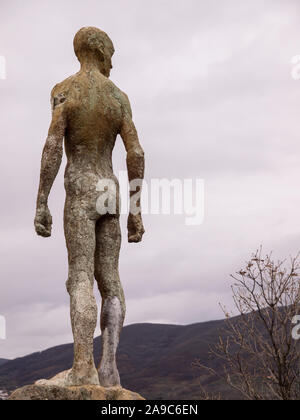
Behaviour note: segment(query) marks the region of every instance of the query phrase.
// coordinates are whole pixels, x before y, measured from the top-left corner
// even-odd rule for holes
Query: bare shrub
[[[211,349],[212,355],[222,361],[222,371],[202,365],[200,360],[195,361],[194,366],[208,371],[212,374],[224,379],[234,389],[242,394],[243,398],[251,400],[291,400],[300,399],[300,392],[299,369],[300,357],[299,342],[292,338],[292,320],[295,315],[300,314],[299,307],[300,296],[299,289],[299,273],[300,267],[299,256],[292,258],[289,263],[285,261],[273,261],[271,254],[262,259],[262,252],[260,248],[253,256],[246,266],[232,277],[235,282],[232,287],[233,297],[235,308],[239,313],[239,317],[232,317],[227,313],[226,308],[222,307],[226,317],[226,329],[220,333],[218,344]]]

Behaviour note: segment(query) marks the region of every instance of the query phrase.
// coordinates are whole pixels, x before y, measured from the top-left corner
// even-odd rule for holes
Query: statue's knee
[[[69,295],[72,296],[76,290],[76,280],[73,276],[69,276],[66,282],[66,288]]]
[[[96,300],[94,296],[93,289],[91,286],[89,281],[74,281],[74,278],[70,277],[66,283],[67,290],[70,296],[71,302],[71,307],[74,311],[74,313],[77,318],[88,319],[93,323],[97,318],[97,314],[98,310]]]
[[[93,286],[94,282],[93,275],[89,275],[89,274],[83,271],[79,271],[81,272],[70,272],[68,279],[66,282],[66,288],[69,294],[71,295],[80,293],[83,294],[88,294],[93,295]]]

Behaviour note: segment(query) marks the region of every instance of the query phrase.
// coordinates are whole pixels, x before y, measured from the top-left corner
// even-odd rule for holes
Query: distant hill
[[[192,362],[197,358],[201,359],[202,363],[221,368],[220,360],[212,360],[209,356],[209,345],[216,343],[218,338],[220,328],[224,327],[224,321],[214,321],[186,326],[151,324],[137,324],[125,327],[122,332],[118,354],[118,363],[123,387],[138,392],[147,399],[199,399],[200,394],[199,383],[199,372],[192,367]],[[62,371],[71,368],[73,353],[73,344],[66,344],[38,353],[33,354],[7,362],[0,367],[0,389],[11,390],[43,378],[47,379]],[[209,392],[220,392],[224,399],[234,398],[232,391],[225,383],[204,377],[205,387]],[[99,364],[100,350],[100,338],[96,338],[94,342],[96,364]]]
[[[0,366],[9,361],[8,359],[1,359],[0,357]]]

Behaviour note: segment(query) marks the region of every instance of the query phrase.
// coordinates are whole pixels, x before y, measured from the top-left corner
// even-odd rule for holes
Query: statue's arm
[[[132,112],[128,98],[125,95],[125,99],[123,109],[123,120],[120,134],[123,140],[127,155],[126,159],[129,182],[138,180],[137,184],[139,185],[136,191],[130,191],[130,211],[128,219],[128,238],[129,242],[140,242],[145,231],[143,225],[141,211],[141,205],[140,198],[133,200],[137,192],[139,192],[139,197],[142,191],[142,182],[144,178],[145,163],[144,152],[140,144],[136,128],[132,120]]]
[[[35,228],[38,235],[45,237],[51,236],[52,218],[48,206],[48,199],[51,189],[60,167],[63,153],[63,142],[66,126],[66,121],[65,108],[63,104],[56,105],[56,101],[52,93],[52,100],[53,108],[52,119],[45,145],[43,150],[41,164],[40,181],[37,200],[35,223]]]

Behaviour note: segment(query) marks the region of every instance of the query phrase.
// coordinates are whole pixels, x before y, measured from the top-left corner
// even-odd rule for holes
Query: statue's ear
[[[100,58],[101,62],[105,61],[104,60],[104,48],[103,46],[99,46],[97,49],[97,53]]]

